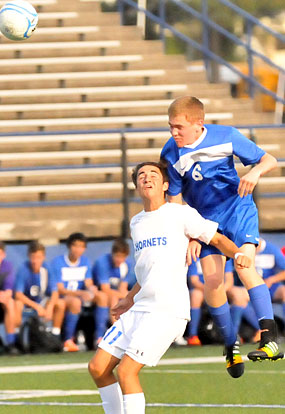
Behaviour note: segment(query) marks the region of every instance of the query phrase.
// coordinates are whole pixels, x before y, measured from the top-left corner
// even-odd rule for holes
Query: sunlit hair
[[[121,253],[127,255],[129,255],[130,250],[128,242],[124,239],[122,238],[118,238],[114,240],[112,247],[112,254]]]
[[[179,115],[184,115],[190,122],[197,121],[204,121],[205,116],[204,107],[203,103],[198,99],[194,97],[190,96],[182,96],[184,97],[179,97],[171,103],[168,109],[168,117],[175,117]]]
[[[28,253],[29,255],[33,253],[35,253],[39,251],[43,252],[45,255],[45,246],[41,243],[35,240],[36,241],[31,241],[28,246]]]
[[[167,171],[166,163],[162,160],[159,162],[143,162],[139,164],[133,169],[132,176],[132,180],[135,186],[137,187],[137,182],[138,172],[142,167],[147,166],[152,166],[157,167],[160,171],[162,175],[163,179],[163,182],[169,182],[169,179]]]

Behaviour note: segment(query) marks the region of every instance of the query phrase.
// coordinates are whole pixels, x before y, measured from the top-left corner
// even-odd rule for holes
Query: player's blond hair
[[[200,100],[195,97],[189,96],[183,96],[178,98],[172,102],[168,109],[168,117],[174,117],[180,115],[184,115],[190,122],[197,121],[204,121],[205,114],[204,109],[204,105]]]

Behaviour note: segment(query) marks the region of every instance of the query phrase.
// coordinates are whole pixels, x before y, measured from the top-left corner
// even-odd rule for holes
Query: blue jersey
[[[131,262],[127,257],[126,261],[121,264],[120,267],[115,267],[112,260],[112,254],[108,253],[99,257],[95,262],[92,270],[93,280],[95,285],[99,286],[103,284],[110,284],[111,289],[118,289],[120,282],[123,281],[128,283],[132,283],[133,279],[133,275]]]
[[[270,242],[263,240],[261,242],[261,248],[256,256],[255,263],[256,269],[259,274],[265,279],[278,273],[285,270],[285,258],[279,248]],[[270,288],[270,292],[273,299],[276,290],[283,282],[278,282],[273,284]]]
[[[39,273],[33,273],[29,261],[25,261],[19,268],[16,274],[15,292],[21,292],[29,298],[35,302],[39,303],[46,297],[51,296],[52,292],[57,290],[54,275],[51,269],[48,264],[44,262],[41,267]]]
[[[170,180],[168,194],[174,196],[181,193],[185,201],[192,207],[196,208],[201,215],[219,223],[219,227],[222,231],[234,211],[244,205],[255,208],[251,194],[241,199],[237,192],[239,180],[234,164],[234,156],[238,157],[245,166],[259,162],[265,152],[244,136],[236,129],[230,126],[214,125],[205,125],[204,131],[199,139],[192,144],[184,147],[178,148],[172,136],[162,149],[161,157],[167,161]]]
[[[79,258],[77,263],[71,263],[67,255],[61,255],[52,260],[52,267],[54,271],[57,283],[62,283],[65,289],[73,291],[85,289],[85,279],[92,279],[90,261],[86,256],[82,256]]]

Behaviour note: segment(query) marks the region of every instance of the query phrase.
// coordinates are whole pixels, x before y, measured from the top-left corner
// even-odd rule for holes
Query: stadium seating
[[[119,25],[119,16],[116,12],[101,13],[100,1],[60,0],[31,0],[39,13],[39,26],[29,41],[22,43],[10,42],[0,35],[0,101],[1,105],[0,122],[1,135],[0,139],[1,233],[4,240],[63,239],[74,230],[82,230],[89,237],[107,237],[120,235],[122,229],[123,209],[121,201],[124,195],[121,181],[122,173],[120,148],[122,136],[119,132],[100,133],[100,129],[125,127],[154,128],[149,132],[128,132],[123,135],[127,139],[128,178],[133,164],[150,159],[158,160],[162,146],[169,137],[169,132],[154,130],[168,125],[166,112],[169,104],[177,96],[188,94],[197,96],[204,101],[208,122],[228,124],[271,123],[273,118],[272,114],[261,114],[255,111],[251,102],[245,99],[233,99],[230,95],[230,87],[227,83],[208,84],[203,66],[198,62],[187,62],[184,56],[165,56],[161,41],[143,41],[139,27]],[[270,206],[271,199],[265,197],[259,199],[262,229],[285,228],[285,217],[278,209],[285,203],[279,196]],[[285,131],[256,130],[254,130],[256,141],[278,158],[285,158],[284,150],[281,145]],[[266,194],[284,192],[284,163],[280,161],[276,170],[260,181],[259,192]],[[131,216],[141,208],[135,199],[129,206]],[[132,184],[129,184],[130,197],[135,196]],[[238,170],[241,174],[244,168],[238,163]],[[90,128],[94,133],[86,133]],[[249,136],[249,131],[242,131]]]

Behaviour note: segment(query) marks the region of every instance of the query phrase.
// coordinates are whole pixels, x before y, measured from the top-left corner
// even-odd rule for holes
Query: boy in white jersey
[[[235,258],[236,267],[250,267],[250,259],[239,251],[236,245],[226,237],[216,232],[218,223],[203,218],[195,209],[177,204],[165,203],[165,193],[168,188],[168,178],[164,166],[158,163],[148,162],[137,165],[133,173],[133,179],[144,205],[144,210],[131,219],[131,235],[134,245],[136,264],[135,269],[137,282],[128,295],[113,308],[113,313],[117,320],[104,336],[95,355],[89,364],[89,371],[98,387],[102,400],[105,414],[145,414],[145,400],[138,374],[144,365],[154,366],[176,338],[183,335],[190,313],[190,304],[186,278],[187,268],[186,257],[189,238],[198,238],[206,243],[210,243],[221,249],[227,256]],[[112,371],[117,367],[118,380]],[[238,367],[243,371],[243,363]]]
[[[196,97],[184,96],[173,101],[168,110],[170,129],[172,136],[162,149],[161,158],[167,162],[169,181],[168,198],[170,202],[182,203],[182,196],[189,206],[196,208],[203,217],[219,223],[219,231],[240,247],[241,251],[251,258],[252,266],[248,269],[236,269],[240,279],[248,291],[251,302],[257,315],[262,333],[258,349],[250,352],[247,357],[252,360],[275,360],[283,358],[284,354],[278,350],[276,328],[269,291],[261,277],[256,271],[254,264],[256,249],[259,240],[258,219],[258,212],[252,197],[252,193],[260,177],[276,167],[276,159],[240,133],[235,127],[203,123],[205,115],[203,104]],[[224,274],[225,258],[219,250],[212,246],[207,246],[203,242],[200,256],[205,284],[205,299],[215,323],[219,327],[224,339],[228,373],[235,371],[234,366],[240,359],[239,347],[224,286]],[[240,180],[234,165],[234,155],[245,165],[254,165]]]

